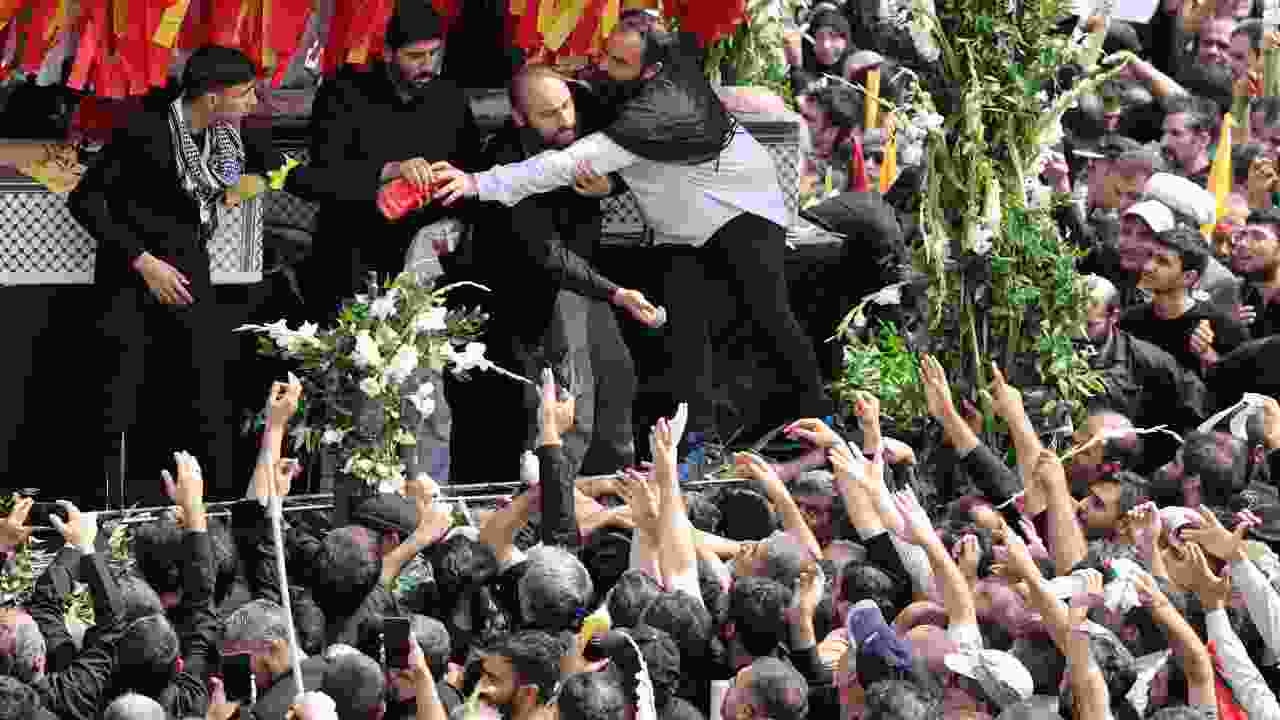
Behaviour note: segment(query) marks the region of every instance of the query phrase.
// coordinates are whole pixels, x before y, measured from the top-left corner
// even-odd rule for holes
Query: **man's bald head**
[[[509,89],[509,93],[514,119],[519,126],[536,129],[546,144],[563,147],[571,144],[577,137],[577,119],[572,94],[564,77],[547,65],[531,65],[523,68],[513,77]]]

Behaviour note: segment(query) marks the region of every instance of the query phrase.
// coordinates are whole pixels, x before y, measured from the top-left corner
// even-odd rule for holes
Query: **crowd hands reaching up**
[[[320,517],[288,515],[275,534],[272,507],[289,493],[300,466],[281,450],[303,390],[295,378],[272,384],[259,463],[229,519],[209,517],[199,460],[180,450],[160,479],[173,506],[163,518],[131,527],[129,570],[116,568],[94,515],[65,502],[49,519],[65,542],[22,606],[4,610],[0,649],[0,715],[6,718],[248,718],[304,720],[497,716],[514,720],[714,717],[723,720],[994,718],[1277,718],[1277,659],[1280,654],[1280,564],[1270,544],[1274,510],[1240,500],[1269,491],[1272,451],[1280,446],[1280,405],[1268,398],[1253,425],[1253,445],[1205,432],[1216,444],[1206,453],[1193,433],[1170,462],[1143,476],[1141,437],[1121,415],[1096,415],[1061,449],[1033,426],[1020,391],[993,365],[990,384],[972,400],[955,395],[938,360],[925,354],[918,365],[928,409],[945,442],[929,459],[882,431],[879,399],[865,392],[856,399],[848,431],[816,418],[797,419],[781,432],[799,450],[780,462],[749,451],[731,457],[738,483],[711,490],[680,481],[684,408],[652,427],[650,461],[607,478],[566,478],[561,438],[574,428],[575,399],[544,374],[537,432],[538,479],[505,503],[463,524],[426,474],[407,481],[401,492],[365,498],[340,527]],[[0,523],[0,541],[10,548],[30,541],[32,500],[26,497]],[[87,631],[64,617],[64,602],[79,582],[88,586],[95,615]],[[1007,429],[1012,465],[986,444],[979,404]],[[1237,451],[1250,453],[1248,484],[1231,474]]]

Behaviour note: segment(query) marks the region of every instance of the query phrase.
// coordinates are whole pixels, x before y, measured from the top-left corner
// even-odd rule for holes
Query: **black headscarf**
[[[429,0],[401,0],[389,21],[385,34],[385,44],[394,51],[414,43],[437,39],[443,36],[443,22]]]
[[[655,39],[666,46],[661,68],[655,77],[645,82],[637,94],[625,101],[615,122],[603,131],[607,136],[634,154],[656,162],[696,165],[716,159],[731,141],[736,130],[736,121],[724,107],[703,72],[700,53],[692,36],[680,37],[654,30]]]

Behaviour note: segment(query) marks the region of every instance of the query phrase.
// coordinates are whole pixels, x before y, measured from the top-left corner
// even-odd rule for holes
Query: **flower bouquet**
[[[431,378],[448,368],[463,380],[473,370],[491,370],[530,384],[528,380],[495,366],[485,356],[485,343],[475,341],[488,317],[476,310],[449,310],[444,304],[449,291],[466,283],[458,283],[438,288],[421,284],[413,273],[405,273],[386,284],[370,283],[370,291],[343,302],[334,327],[322,329],[312,322],[291,330],[284,319],[267,325],[243,325],[235,331],[259,333],[259,353],[296,363],[305,391],[290,437],[294,448],[304,447],[312,453],[324,445],[344,461],[340,472],[363,482],[368,489],[383,492],[399,491],[405,481],[406,465],[402,460],[416,441],[416,427],[435,411],[435,390]]]

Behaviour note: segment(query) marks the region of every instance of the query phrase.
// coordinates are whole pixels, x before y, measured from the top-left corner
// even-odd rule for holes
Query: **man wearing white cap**
[[[1128,306],[1146,300],[1136,292],[1139,279],[1147,261],[1158,246],[1154,239],[1157,234],[1171,230],[1178,226],[1178,217],[1164,198],[1165,192],[1152,193],[1152,186],[1162,189],[1161,181],[1168,178],[1179,182],[1178,190],[1187,190],[1182,184],[1191,182],[1165,174],[1156,174],[1148,184],[1146,195],[1150,198],[1154,195],[1161,199],[1147,199],[1128,207],[1122,214],[1118,241],[1119,269],[1124,276],[1111,278],[1121,287],[1123,305]],[[1195,289],[1198,299],[1205,300],[1225,309],[1233,309],[1237,301],[1239,282],[1232,273],[1212,256],[1208,256],[1207,262]],[[1198,188],[1193,188],[1211,201],[1213,197]]]
[[[1202,373],[1214,365],[1221,354],[1225,354],[1248,339],[1248,331],[1227,311],[1191,295],[1208,263],[1208,252],[1198,231],[1185,227],[1175,227],[1153,235],[1155,246],[1142,268],[1137,287],[1151,293],[1152,301],[1129,310],[1122,315],[1119,327],[1162,348],[1189,369]],[[1134,206],[1126,217],[1136,215],[1158,225],[1163,219],[1159,209],[1169,212],[1162,204],[1145,202]]]

